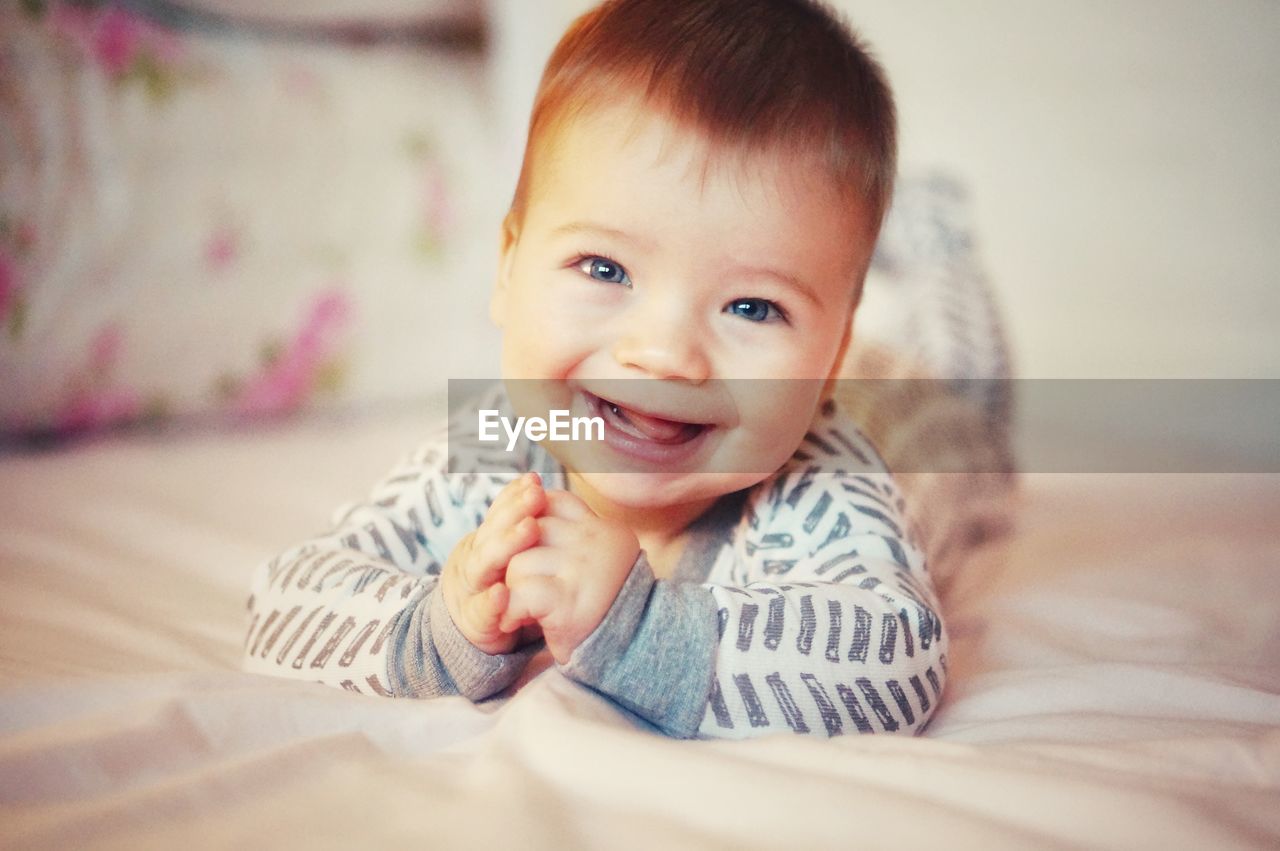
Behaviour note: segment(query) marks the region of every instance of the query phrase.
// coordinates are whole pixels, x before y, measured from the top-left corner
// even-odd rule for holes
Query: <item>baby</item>
[[[504,412],[567,411],[602,422],[598,441],[495,443],[478,453],[477,417],[455,419],[448,443],[429,445],[393,471],[365,503],[343,511],[334,531],[289,550],[254,576],[245,667],[388,696],[463,695],[477,702],[511,687],[534,654],[546,646],[561,672],[673,737],[748,737],[766,733],[919,732],[939,702],[945,671],[945,636],[922,554],[904,530],[902,498],[877,455],[830,399],[895,172],[895,110],[880,68],[827,10],[809,0],[610,0],[572,25],[549,62],[537,96],[522,173],[502,234],[501,261],[491,312],[503,333],[502,369],[507,391],[490,401]]]

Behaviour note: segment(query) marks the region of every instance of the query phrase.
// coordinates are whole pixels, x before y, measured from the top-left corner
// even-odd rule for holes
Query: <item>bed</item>
[[[0,846],[9,847],[846,847],[855,846],[1272,848],[1280,844],[1280,613],[1272,585],[1280,564],[1280,474],[1108,472],[1013,472],[1010,365],[1000,314],[984,279],[963,181],[931,173],[902,179],[876,260],[847,375],[876,380],[862,410],[891,466],[904,470],[940,584],[951,643],[948,689],[924,737],[766,737],[744,742],[672,741],[645,729],[538,658],[512,694],[490,702],[386,700],[240,672],[249,573],[266,558],[325,527],[334,507],[358,497],[445,415],[447,378],[494,375],[494,339],[484,320],[486,272],[509,181],[491,140],[511,137],[520,96],[487,86],[527,87],[534,50],[512,35],[532,4],[489,3],[499,20],[486,33],[477,2],[379,3],[322,3],[310,12],[233,0],[75,4],[55,1],[2,8],[4,60],[23,72],[0,77],[0,529]],[[924,427],[897,431],[875,418],[925,407],[902,387],[950,387],[971,376],[998,380],[969,386],[958,429],[953,399],[928,402],[947,439]],[[958,448],[967,468],[949,471],[920,447]]]
[[[6,847],[398,846],[421,840],[432,846],[622,847],[921,846],[946,839],[962,846],[1273,847],[1280,839],[1280,677],[1275,660],[1280,612],[1266,596],[1280,551],[1280,477],[1032,474],[1022,482],[1018,531],[971,552],[943,596],[954,642],[949,690],[927,736],[911,739],[863,736],[821,742],[781,735],[740,743],[671,741],[643,729],[542,663],[513,698],[475,706],[460,698],[425,702],[384,700],[238,672],[248,567],[322,525],[333,506],[363,490],[440,411],[425,404],[368,416],[319,418],[258,431],[119,435],[44,454],[13,454],[0,460],[0,827]]]

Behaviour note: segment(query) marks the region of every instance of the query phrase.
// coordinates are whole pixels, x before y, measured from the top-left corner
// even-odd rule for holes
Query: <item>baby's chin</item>
[[[757,473],[721,473],[695,472],[680,474],[641,472],[589,472],[571,474],[571,478],[575,478],[584,483],[601,497],[621,508],[651,511],[694,505],[709,506],[721,497],[753,486],[767,477]]]

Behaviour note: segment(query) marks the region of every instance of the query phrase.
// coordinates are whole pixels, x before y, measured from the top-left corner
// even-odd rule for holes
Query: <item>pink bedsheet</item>
[[[746,743],[669,741],[635,728],[606,703],[545,668],[508,701],[476,707],[459,698],[425,702],[382,700],[238,672],[247,574],[259,560],[321,527],[339,502],[359,496],[423,432],[432,410],[369,419],[292,425],[254,433],[118,437],[58,452],[0,457],[0,842],[8,847],[279,846],[720,847],[983,846],[1278,847],[1280,838],[1280,476],[1028,476],[1017,533],[977,552],[946,587],[944,603],[953,640],[949,689],[929,736],[915,739],[852,737],[826,742],[779,735]]]

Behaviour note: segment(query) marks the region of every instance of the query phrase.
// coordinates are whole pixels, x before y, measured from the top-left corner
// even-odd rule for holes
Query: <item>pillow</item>
[[[482,0],[309,0],[304,4],[255,0],[179,0],[174,6],[245,22],[328,25],[366,24],[391,26],[431,22],[478,23],[483,16]]]
[[[926,173],[899,180],[855,320],[854,336],[836,388],[837,400],[850,412],[896,474],[907,500],[907,513],[912,532],[928,556],[934,578],[945,589],[949,576],[974,546],[1009,529],[1015,482],[1011,441],[1012,371],[1002,321],[976,252],[965,191],[960,181],[941,173]]]
[[[274,41],[235,31],[173,31],[115,4],[29,3],[0,6],[3,95],[0,99],[0,432],[30,436],[67,435],[112,425],[175,419],[247,419],[328,405],[360,406],[427,393],[454,370],[488,362],[489,351],[468,329],[483,328],[499,223],[500,193],[490,176],[490,127],[481,54],[420,47],[401,41],[368,44]]]

